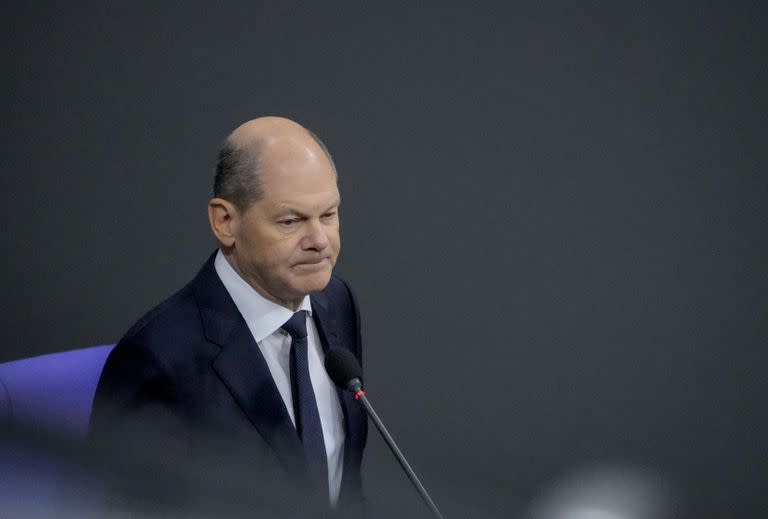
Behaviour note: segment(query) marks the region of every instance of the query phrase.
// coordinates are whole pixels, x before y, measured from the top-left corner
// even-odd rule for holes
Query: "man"
[[[91,435],[129,458],[122,493],[170,509],[184,502],[220,511],[218,501],[250,505],[229,508],[227,515],[256,512],[247,506],[299,507],[352,502],[360,493],[360,464],[367,431],[365,417],[351,394],[336,390],[323,369],[324,353],[331,347],[347,348],[361,359],[360,323],[356,303],[346,283],[331,274],[339,252],[339,194],[334,163],[323,143],[312,133],[293,121],[277,117],[264,117],[244,123],[229,136],[221,150],[207,215],[219,248],[188,285],[140,319],[119,342],[108,359],[96,393]],[[160,483],[140,484],[150,471],[143,468],[159,460]],[[200,492],[211,487],[211,480],[229,499],[200,498]]]

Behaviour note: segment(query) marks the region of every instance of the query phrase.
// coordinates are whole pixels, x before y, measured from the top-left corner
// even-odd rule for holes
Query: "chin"
[[[330,271],[327,273],[317,274],[302,280],[294,285],[301,294],[309,294],[321,291],[327,286],[330,280]]]

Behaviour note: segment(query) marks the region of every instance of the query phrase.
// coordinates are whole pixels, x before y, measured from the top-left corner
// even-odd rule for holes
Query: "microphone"
[[[391,451],[433,514],[438,519],[443,519],[442,515],[391,436],[366,397],[362,387],[362,369],[354,355],[350,351],[340,348],[330,348],[325,357],[325,368],[331,379],[339,388],[353,392],[356,400],[360,401],[368,415],[374,423]]]

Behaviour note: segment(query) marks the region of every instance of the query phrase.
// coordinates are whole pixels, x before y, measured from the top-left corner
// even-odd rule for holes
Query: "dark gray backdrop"
[[[338,164],[342,194],[343,251],[338,271],[353,285],[363,308],[368,391],[437,499],[452,516],[508,517],[521,513],[558,478],[579,467],[613,463],[649,468],[667,481],[687,510],[748,515],[762,511],[766,464],[765,361],[768,275],[766,149],[766,17],[758,4],[677,7],[615,2],[534,6],[359,5],[243,5],[224,8],[193,4],[110,6],[103,2],[73,5],[49,2],[7,6],[3,17],[2,232],[2,360],[116,341],[139,315],[190,279],[214,247],[205,216],[217,146],[230,130],[253,115],[280,114],[297,119],[324,137]],[[366,468],[370,493],[404,508],[416,501],[377,437],[372,436]]]

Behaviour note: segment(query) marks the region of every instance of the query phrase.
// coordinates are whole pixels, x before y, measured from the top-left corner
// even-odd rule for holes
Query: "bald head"
[[[335,174],[336,170],[331,156],[325,145],[314,133],[295,122],[286,118],[269,116],[251,120],[241,125],[228,136],[219,152],[214,183],[214,197],[225,199],[234,204],[242,212],[265,195],[259,174],[266,167],[278,170],[288,168],[307,160],[327,160]]]

